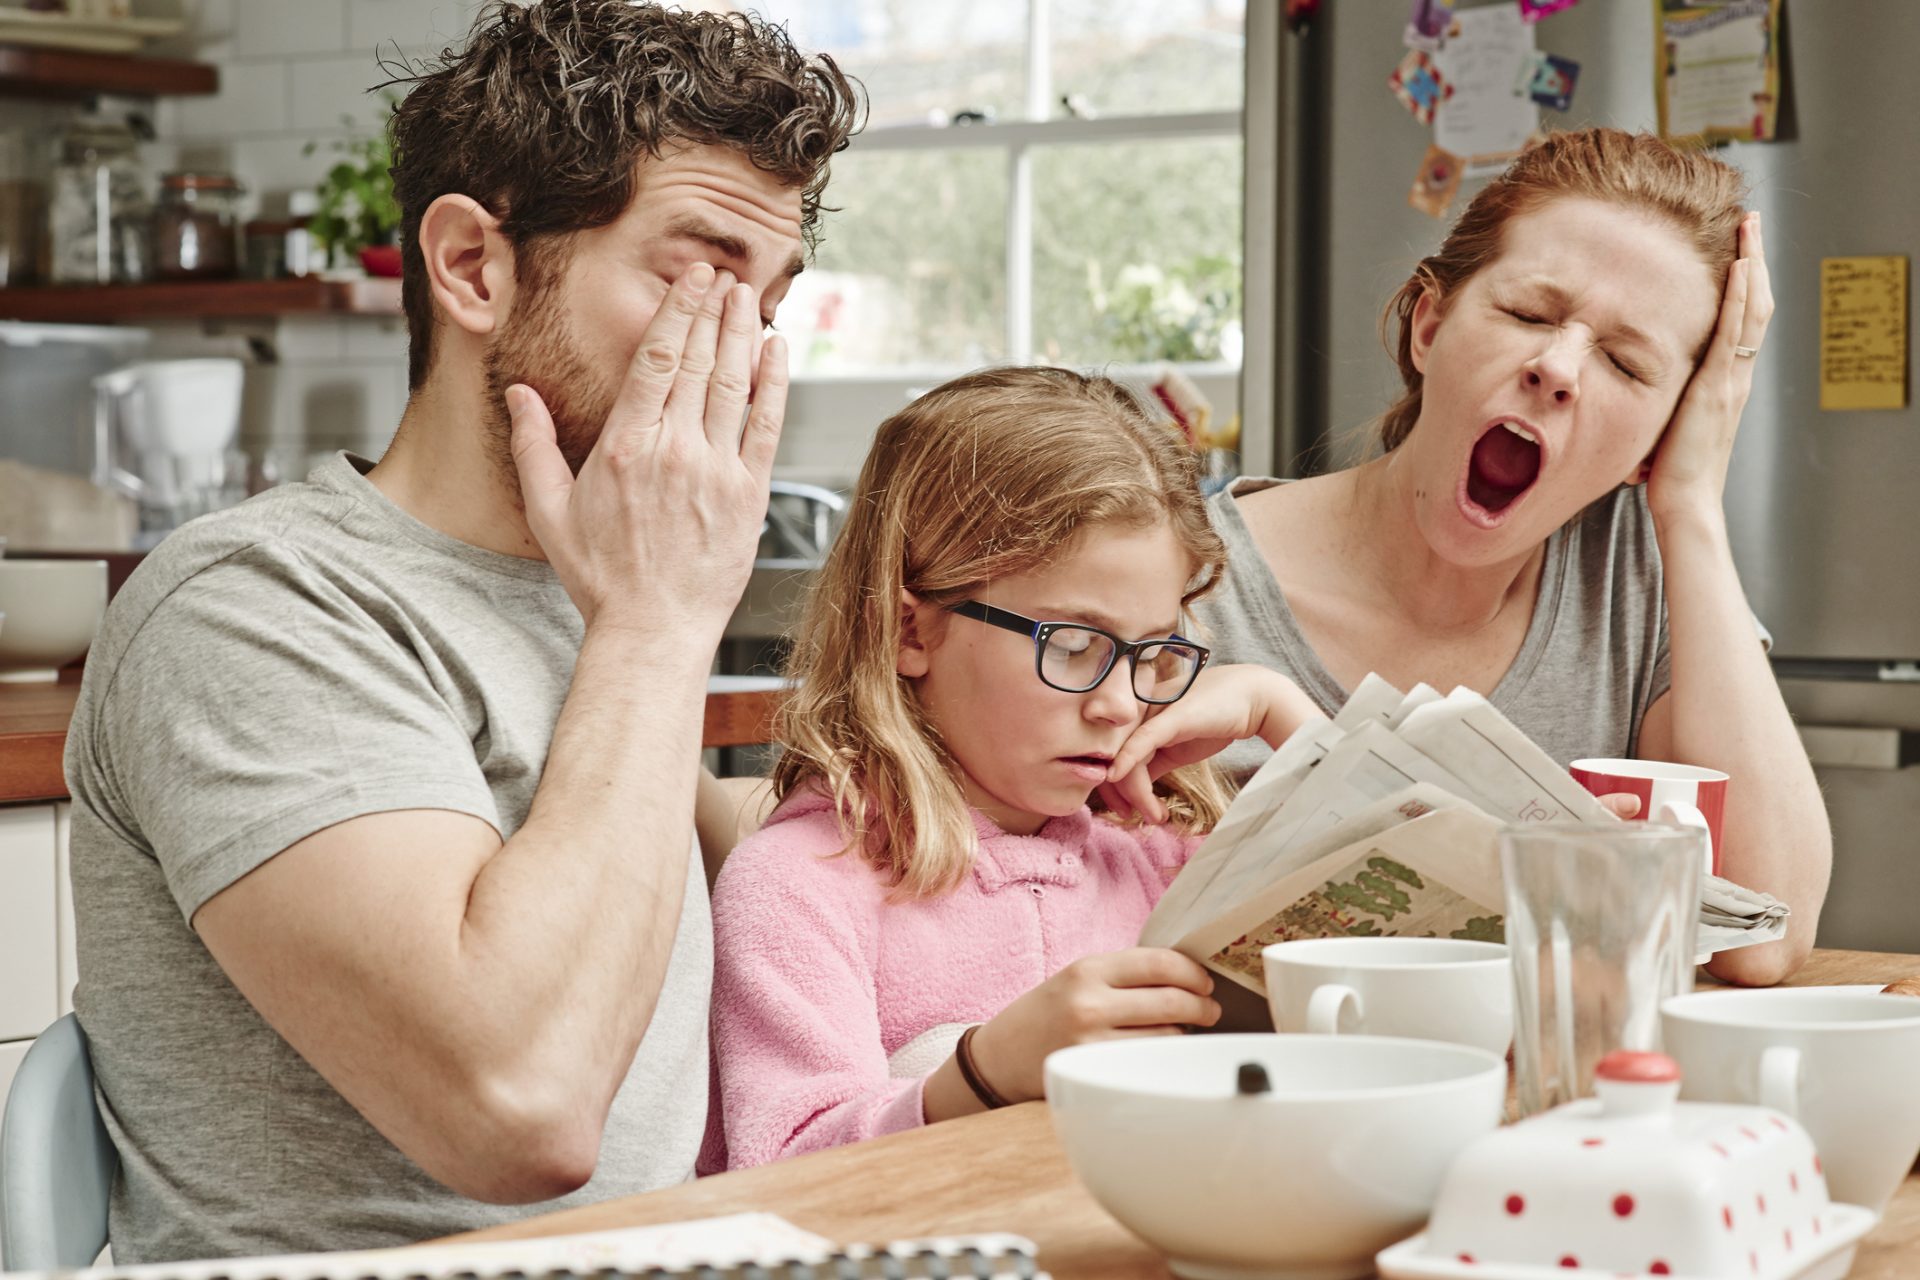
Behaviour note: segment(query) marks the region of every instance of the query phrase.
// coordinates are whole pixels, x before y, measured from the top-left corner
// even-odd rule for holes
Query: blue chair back
[[[71,1013],[52,1024],[31,1046],[13,1081],[0,1122],[0,1254],[8,1270],[53,1270],[90,1266],[107,1242],[109,1197],[118,1167],[117,1153],[98,1113],[87,1039]]]

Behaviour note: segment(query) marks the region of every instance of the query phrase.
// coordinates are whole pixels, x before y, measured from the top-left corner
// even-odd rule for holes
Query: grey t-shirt
[[[1582,757],[1631,757],[1648,707],[1670,688],[1667,612],[1660,555],[1643,488],[1634,487],[1605,496],[1550,536],[1532,620],[1509,670],[1487,695],[1496,707],[1562,765]],[[1194,607],[1218,662],[1256,662],[1288,675],[1329,715],[1336,713],[1348,696],[1310,647],[1233,499],[1283,482],[1249,477],[1210,499],[1209,513],[1230,554],[1223,581]],[[1249,739],[1215,758],[1237,780],[1251,774],[1271,753],[1263,742]]]
[[[438,1185],[372,1127],[239,995],[187,922],[203,903],[304,836],[351,817],[411,807],[474,814],[510,838],[527,817],[582,638],[582,621],[548,564],[486,552],[430,529],[391,504],[364,476],[365,461],[338,454],[309,478],[180,529],[149,556],[115,600],[90,655],[66,753],[79,968],[76,1012],[90,1039],[100,1106],[122,1162],[111,1203],[111,1238],[117,1263],[391,1245],[681,1182],[690,1178],[705,1124],[712,946],[707,886],[693,847],[676,940],[655,1016],[610,1110],[594,1178],[573,1196],[535,1206],[486,1206]],[[561,934],[550,942],[593,964],[592,938]]]

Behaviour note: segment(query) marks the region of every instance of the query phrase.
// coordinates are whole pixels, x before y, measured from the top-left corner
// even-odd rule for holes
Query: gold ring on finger
[[[1757,354],[1760,348],[1751,346],[1736,345],[1733,349],[1734,356],[1738,358],[1754,358]]]

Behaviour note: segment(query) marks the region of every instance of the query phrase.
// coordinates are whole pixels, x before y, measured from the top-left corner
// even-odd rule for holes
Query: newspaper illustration
[[[1479,694],[1462,687],[1443,697],[1424,685],[1405,695],[1371,674],[1335,719],[1302,726],[1254,775],[1150,916],[1139,939],[1143,945],[1176,948],[1257,996],[1265,997],[1260,952],[1269,943],[1303,938],[1364,935],[1504,939],[1504,894],[1497,851],[1499,830],[1507,824],[1570,820],[1604,822],[1619,820]],[[1787,906],[1716,876],[1704,876],[1697,940],[1699,956],[1784,937]]]

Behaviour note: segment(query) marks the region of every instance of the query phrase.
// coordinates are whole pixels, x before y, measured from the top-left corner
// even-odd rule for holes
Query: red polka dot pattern
[[[1507,1213],[1512,1216],[1519,1216],[1524,1212],[1525,1204],[1524,1198],[1517,1194],[1512,1194],[1507,1197],[1504,1207]]]
[[[1633,1196],[1626,1194],[1622,1194],[1615,1197],[1612,1203],[1613,1211],[1617,1217],[1626,1218],[1633,1213],[1635,1206]]]

